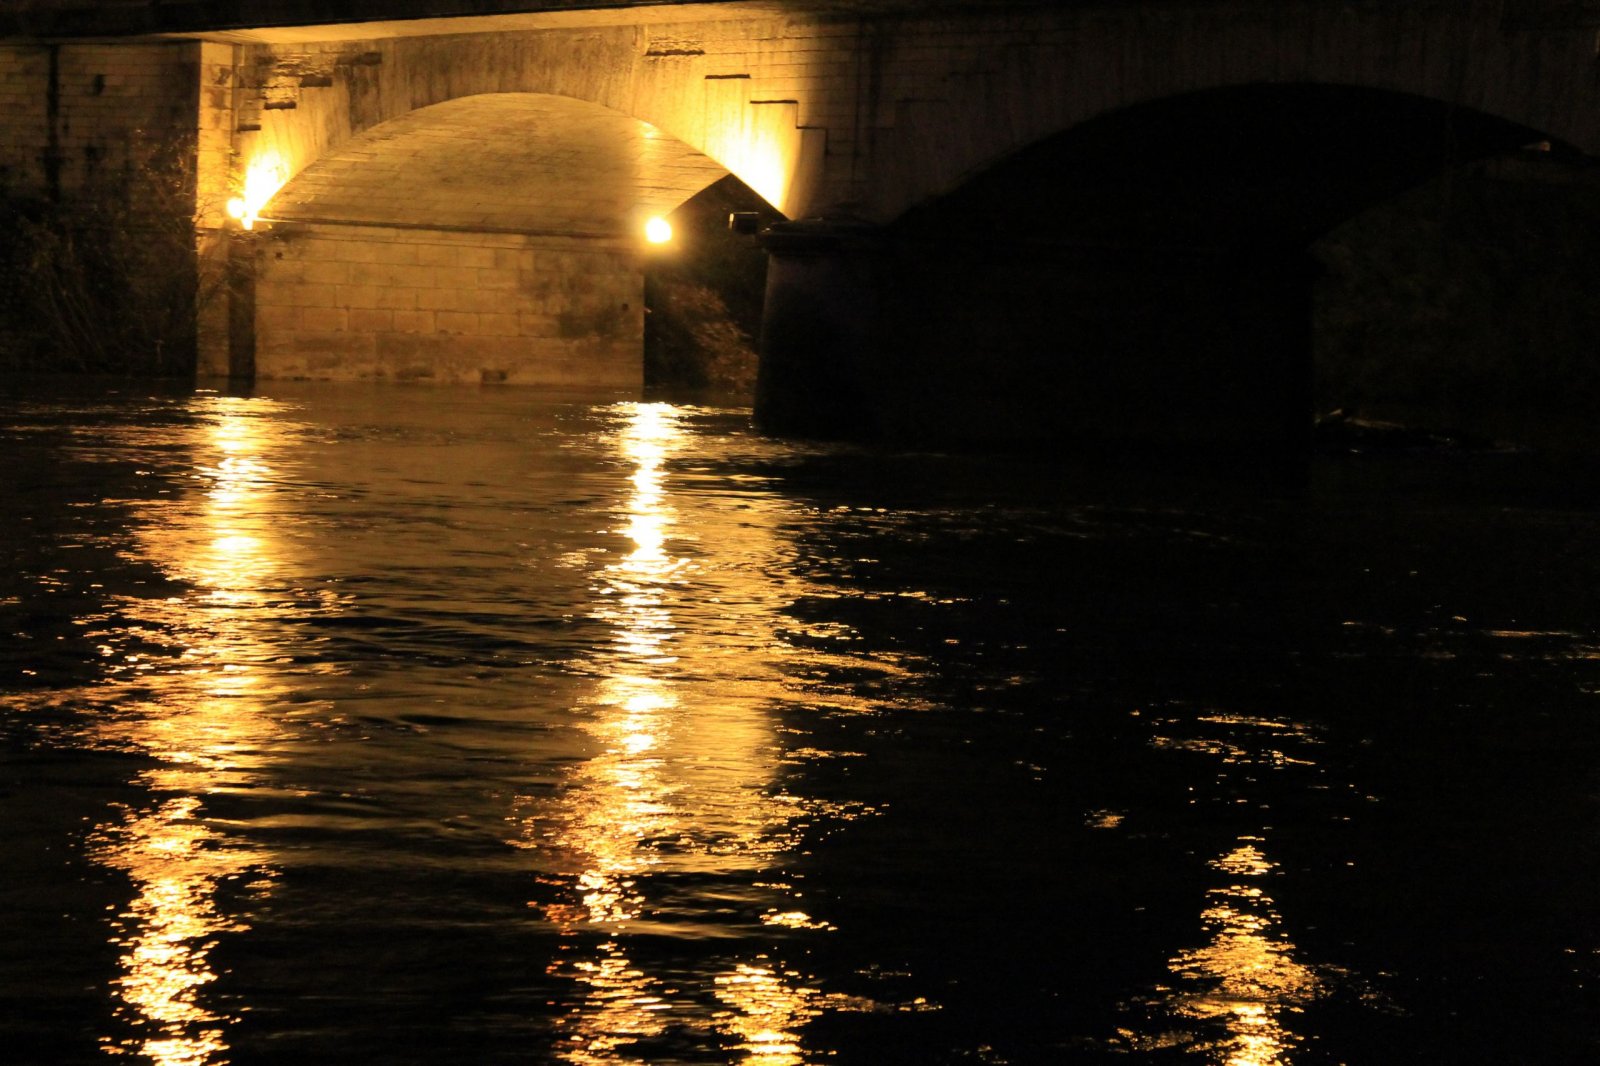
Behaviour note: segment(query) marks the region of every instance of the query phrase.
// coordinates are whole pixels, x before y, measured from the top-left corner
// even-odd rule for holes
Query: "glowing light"
[[[671,240],[673,233],[671,225],[666,220],[659,217],[653,217],[645,224],[645,234],[647,241],[653,244],[663,244]]]
[[[796,163],[793,151],[787,151],[774,144],[766,143],[752,146],[741,153],[740,166],[737,172],[747,185],[769,203],[782,209],[789,206],[786,202],[790,181],[790,170]]]
[[[228,215],[238,221],[245,230],[252,229],[262,210],[288,180],[288,167],[276,152],[269,151],[253,159],[246,168],[242,194],[228,201],[226,208]]]

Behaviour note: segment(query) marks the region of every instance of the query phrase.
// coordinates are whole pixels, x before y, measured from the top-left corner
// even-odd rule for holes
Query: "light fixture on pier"
[[[663,244],[669,242],[673,235],[672,226],[664,219],[658,216],[649,219],[645,225],[645,236],[647,241],[653,244]]]
[[[226,205],[227,214],[247,230],[251,230],[264,207],[287,181],[287,167],[280,156],[273,150],[254,158],[246,168],[241,195],[229,200]]]

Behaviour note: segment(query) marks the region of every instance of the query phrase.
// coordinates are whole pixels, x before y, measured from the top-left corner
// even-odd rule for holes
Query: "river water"
[[[1428,453],[1322,456],[1296,485],[1123,470],[1047,457],[960,457],[773,442],[749,432],[747,411],[604,396],[353,386],[270,386],[251,397],[121,386],[88,391],[13,386],[0,397],[5,567],[0,600],[0,1060],[19,1063],[576,1063],[878,1064],[1584,1062],[1600,1057],[1600,506],[1515,455]]]

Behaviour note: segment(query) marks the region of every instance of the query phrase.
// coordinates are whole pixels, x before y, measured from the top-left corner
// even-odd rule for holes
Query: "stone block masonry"
[[[261,380],[365,380],[634,388],[642,386],[643,280],[631,245],[620,241],[357,225],[278,223],[255,239],[256,371]]]
[[[632,26],[620,17],[566,30],[463,21],[460,33],[414,34],[383,24],[346,28],[333,39],[241,45],[241,154],[275,151],[293,175],[362,135],[407,114],[461,98],[513,93],[546,94],[593,102],[645,121],[724,166],[791,218],[846,217],[889,223],[909,208],[945,194],[1024,147],[1126,107],[1219,88],[1260,83],[1344,85],[1426,97],[1506,119],[1588,152],[1600,151],[1594,29],[1575,24],[1533,32],[1510,20],[1505,0],[1420,4],[1389,0],[1351,7],[1322,0],[1026,3],[894,5],[898,10],[850,16],[839,3],[761,5],[754,16],[669,22],[678,5],[641,5]]]
[[[202,55],[214,67],[231,68],[231,50],[192,41],[130,44],[8,44],[0,47],[0,113],[7,117],[0,125],[0,186],[11,195],[56,196],[76,190],[103,168],[120,165],[136,136],[145,137],[152,147],[192,149],[202,121],[196,116],[219,109],[199,106]],[[217,121],[222,140],[221,151],[226,151],[227,124]]]

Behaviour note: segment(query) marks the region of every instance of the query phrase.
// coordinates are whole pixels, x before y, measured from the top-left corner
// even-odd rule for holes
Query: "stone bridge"
[[[205,256],[230,258],[234,284],[203,322],[200,371],[272,378],[379,379],[637,386],[641,373],[643,225],[731,172],[788,218],[762,237],[770,254],[757,417],[778,432],[992,438],[1049,434],[1250,440],[1296,434],[1307,418],[1310,240],[1342,220],[1452,164],[1514,150],[1600,155],[1600,0],[1106,0],[909,3],[904,0],[730,0],[682,4],[438,2],[38,3],[0,13],[0,178],[6,193],[60,197],[144,138],[185,146]],[[244,200],[250,231],[227,222],[228,200]]]

